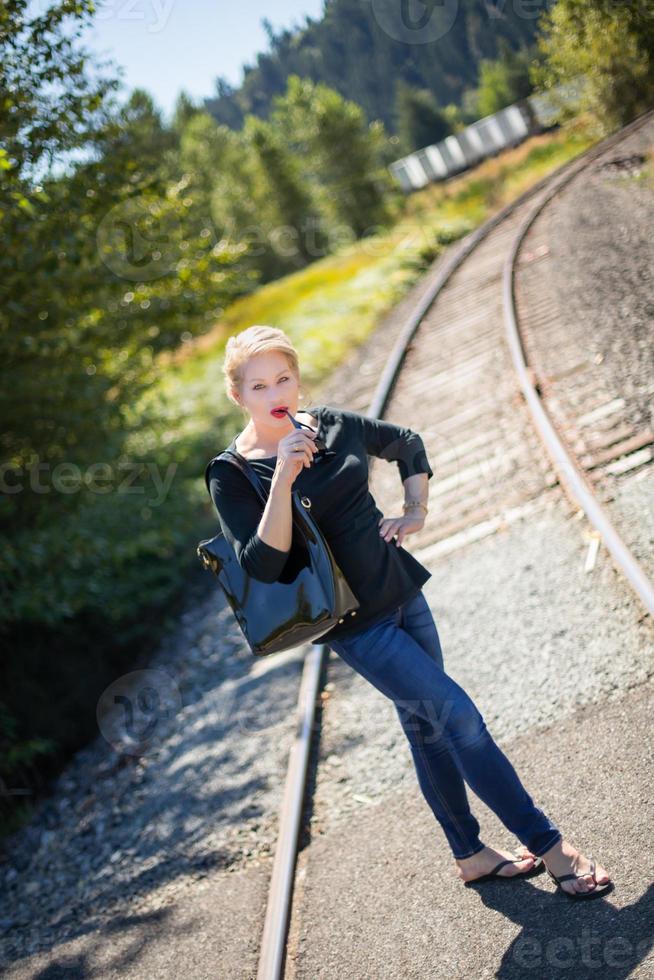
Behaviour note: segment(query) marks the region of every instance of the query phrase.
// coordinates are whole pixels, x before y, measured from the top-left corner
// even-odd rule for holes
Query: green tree
[[[233,297],[252,287],[246,270],[234,267],[246,248],[217,247],[204,201],[194,202],[188,191],[189,179],[176,171],[176,137],[164,126],[149,94],[137,88],[121,108],[109,100],[113,82],[90,83],[86,55],[72,44],[94,5],[70,2],[53,5],[42,16],[29,20],[22,1],[2,7],[0,41],[2,93],[2,208],[0,218],[0,355],[9,383],[0,386],[1,462],[20,473],[44,459],[52,466],[74,458],[79,464],[94,458],[99,442],[107,459],[118,454],[129,436],[148,420],[134,417],[133,406],[154,377],[156,355],[211,327]],[[71,513],[80,496],[51,494],[47,518],[38,493],[4,494],[0,516],[5,528],[36,527],[42,519],[51,524],[52,512]]]
[[[578,98],[572,106],[560,103],[560,119],[565,119],[580,111],[587,111],[594,117],[598,133],[605,134],[621,126],[651,106],[654,95],[654,5],[637,1],[617,3],[613,0],[559,0],[556,4],[539,22],[538,46],[543,56],[543,63],[533,65],[532,80],[537,87],[549,90],[560,84],[570,89],[578,83]]]
[[[114,77],[90,77],[88,69],[89,56],[75,42],[92,17],[95,5],[89,0],[54,2],[40,16],[29,17],[27,0],[14,0],[0,4],[0,223],[14,206],[29,212],[32,196],[39,197],[38,180],[50,170],[54,160],[88,148],[110,114],[110,94],[120,86],[120,80]]]
[[[180,143],[180,167],[189,178],[193,197],[203,202],[211,218],[217,239],[240,251],[239,264],[246,274],[251,288],[259,282],[268,282],[297,268],[295,262],[277,251],[270,236],[280,219],[268,182],[252,140],[242,131],[236,132],[223,125],[218,125],[208,113],[202,112],[194,117],[185,128]]]
[[[530,95],[533,90],[530,74],[530,67],[536,55],[536,48],[524,48],[517,50],[512,50],[504,39],[499,40],[500,56],[496,59],[481,59],[479,75],[479,84],[477,90],[477,109],[479,117],[490,115]]]
[[[171,440],[169,417],[174,409],[179,432],[180,398],[171,406],[162,390],[160,353],[174,350],[215,324],[228,301],[251,288],[250,271],[241,264],[247,249],[216,242],[205,197],[193,193],[191,174],[180,171],[176,132],[164,126],[149,94],[137,88],[120,108],[109,99],[117,82],[92,80],[86,58],[73,42],[93,5],[68,1],[51,5],[43,16],[28,19],[25,2],[0,4],[0,358],[4,375],[0,390],[0,464],[4,481],[0,502],[0,638],[11,655],[0,659],[0,779],[24,780],[46,752],[72,750],[97,731],[94,707],[98,692],[150,645],[184,584],[204,450],[192,441]],[[147,483],[153,467],[169,481],[167,491],[154,500]],[[171,471],[181,470],[171,491]]]
[[[172,128],[179,138],[187,125],[193,117],[204,112],[202,105],[197,104],[186,92],[182,91],[177,98],[173,114],[172,123]]]
[[[388,220],[388,195],[392,190],[391,177],[382,162],[387,142],[385,130],[381,122],[367,123],[362,109],[354,103],[344,100],[334,89],[291,75],[285,96],[275,98],[275,108],[270,121],[279,130],[280,136],[302,162],[304,178],[312,189],[317,206],[328,224],[340,229],[349,228],[356,239]]]
[[[172,178],[169,134],[160,128],[149,97],[137,90],[95,141],[95,158],[76,164],[69,173],[44,179],[33,193],[29,209],[13,207],[1,225],[5,246],[0,255],[0,356],[13,384],[0,387],[3,458],[17,469],[28,468],[34,460],[47,460],[51,467],[74,456],[79,465],[96,457],[99,440],[107,457],[118,453],[131,432],[157,420],[133,417],[133,405],[155,376],[157,353],[177,348],[184,337],[203,332],[214,323],[227,303],[245,287],[232,249],[216,249],[208,213],[188,192],[188,177]],[[4,516],[15,526],[44,516],[39,496],[26,493],[3,498]],[[54,496],[51,507],[69,512],[75,499],[62,494]]]
[[[274,212],[274,224],[269,228],[270,238],[276,251],[283,256],[286,262],[296,268],[301,268],[325,253],[326,243],[319,213],[315,207],[309,186],[303,178],[299,159],[286,146],[275,131],[273,126],[253,116],[247,116],[243,133],[250,142],[259,164],[258,192],[262,194]]]
[[[406,154],[443,140],[451,131],[450,125],[445,113],[440,110],[433,94],[428,89],[418,89],[408,85],[401,78],[396,85],[396,130],[400,138],[402,152]]]
[[[251,181],[248,174],[249,164],[246,159],[247,147],[241,133],[234,132],[226,126],[220,125],[206,112],[200,112],[188,120],[180,134],[179,155],[179,169],[190,181],[195,200],[208,210],[216,227],[216,232],[220,237],[230,234],[254,218],[255,212],[249,199]]]

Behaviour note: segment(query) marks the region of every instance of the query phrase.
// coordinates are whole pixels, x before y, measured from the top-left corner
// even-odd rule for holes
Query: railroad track
[[[652,439],[646,425],[628,427],[620,419],[620,399],[606,397],[591,384],[584,385],[573,413],[552,388],[552,380],[527,361],[538,331],[556,332],[555,311],[542,294],[533,256],[546,256],[532,222],[569,182],[654,118],[650,111],[540,182],[455,246],[434,265],[389,354],[373,344],[367,352],[366,372],[353,387],[320,398],[407,424],[422,435],[436,476],[430,487],[430,510],[439,516],[411,538],[409,548],[426,566],[451,550],[488,535],[540,508],[562,507],[569,513],[584,512],[593,523],[590,536],[605,542],[616,565],[634,587],[646,614],[654,612],[654,589],[650,577],[624,543],[603,505],[610,500],[616,475],[652,466]],[[314,715],[327,647],[320,647],[307,654],[298,710],[298,738],[292,747],[260,954],[258,980],[283,976],[298,836]],[[383,513],[398,512],[397,470],[371,460],[371,489]],[[606,418],[614,431],[593,441],[582,438],[584,422]],[[369,392],[376,377],[379,383],[365,404],[355,404]]]
[[[561,308],[549,245],[549,225],[558,219],[561,202],[558,194],[541,210],[531,214],[512,265],[514,303],[522,347],[532,368],[537,391],[560,440],[584,481],[587,490],[603,508],[651,579],[654,575],[654,557],[650,542],[643,540],[642,528],[624,523],[619,506],[612,505],[629,494],[628,485],[651,477],[654,449],[651,399],[626,389],[615,374],[604,369],[605,343],[589,343],[593,330],[580,329],[574,321],[586,321],[583,308],[570,314]],[[644,162],[640,154],[620,154],[618,160],[598,161],[585,168],[585,179],[591,183],[621,163],[621,170],[635,170]]]

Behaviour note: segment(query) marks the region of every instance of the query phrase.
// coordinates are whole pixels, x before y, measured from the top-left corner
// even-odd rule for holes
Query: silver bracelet
[[[403,511],[406,515],[406,511],[410,509],[415,507],[419,507],[423,508],[425,515],[428,513],[428,508],[425,503],[419,500],[406,500],[403,505]]]

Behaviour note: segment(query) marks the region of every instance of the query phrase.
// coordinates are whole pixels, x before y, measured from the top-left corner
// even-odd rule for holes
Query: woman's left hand
[[[400,547],[407,535],[419,531],[424,525],[424,517],[421,515],[406,515],[398,518],[386,518],[382,517],[379,522],[380,531],[380,535],[384,540],[389,541],[397,534],[396,546]]]

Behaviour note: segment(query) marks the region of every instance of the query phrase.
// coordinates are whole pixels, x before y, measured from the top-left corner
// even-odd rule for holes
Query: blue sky
[[[215,90],[215,80],[220,74],[236,85],[241,79],[243,63],[254,64],[256,54],[269,48],[268,40],[260,21],[266,17],[277,32],[282,28],[304,25],[306,16],[318,19],[323,12],[323,0],[248,0],[232,4],[225,0],[97,0],[93,28],[83,33],[80,39],[84,46],[124,67],[123,81],[126,87],[115,94],[123,102],[129,90],[138,86],[148,90],[168,120],[179,92],[182,88],[195,98],[212,95]],[[29,5],[40,13],[45,0]]]

